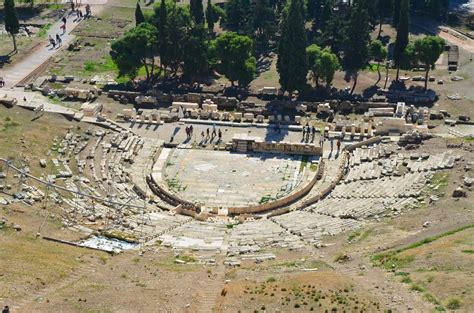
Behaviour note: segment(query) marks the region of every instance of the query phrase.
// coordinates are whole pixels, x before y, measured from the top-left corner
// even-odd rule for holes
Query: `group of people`
[[[80,4],[74,3],[74,1],[70,1],[71,9],[70,15],[75,14],[76,14],[76,21],[78,21],[82,19],[83,18],[87,18],[91,17],[91,9],[89,4],[86,4],[85,9],[85,16],[83,13],[81,9],[79,8]]]
[[[67,19],[65,15],[61,20],[62,22],[60,28],[62,31],[61,35],[57,33],[55,37],[53,37],[50,33],[49,38],[49,45],[47,46],[52,46],[52,49],[61,47],[62,43],[62,41],[61,36],[67,33],[66,32]],[[76,13],[76,17],[77,17],[75,21],[78,21],[83,18],[89,18],[91,15],[91,9],[89,4],[88,3],[85,7],[86,12],[84,16],[81,9],[75,7],[75,5],[73,1],[71,1],[71,11],[69,15]]]
[[[216,126],[214,125],[213,124],[212,133],[211,132],[209,128],[206,129],[206,132],[204,132],[204,129],[201,133],[202,141],[211,139],[211,142],[217,135],[218,139],[218,141],[219,143],[222,139],[222,133],[220,129],[216,130]]]
[[[309,124],[305,124],[307,125],[303,127],[302,134],[302,140],[308,142],[310,139],[310,135],[311,137],[311,141],[314,141],[314,138],[316,134],[316,128],[313,126],[309,126]]]
[[[192,125],[188,126],[185,129],[187,137],[187,139],[191,139],[193,133],[193,129],[194,130]]]

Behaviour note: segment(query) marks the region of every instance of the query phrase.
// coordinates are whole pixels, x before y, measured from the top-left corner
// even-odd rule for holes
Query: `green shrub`
[[[451,310],[456,310],[460,308],[461,306],[461,302],[458,298],[454,298],[449,299],[446,305],[446,309],[447,308]]]

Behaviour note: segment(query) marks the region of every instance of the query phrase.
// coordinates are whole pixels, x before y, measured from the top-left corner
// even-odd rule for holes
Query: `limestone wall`
[[[256,152],[273,152],[290,154],[309,155],[322,155],[322,148],[318,146],[310,144],[293,143],[281,142],[275,143],[277,142],[252,142],[251,149]]]

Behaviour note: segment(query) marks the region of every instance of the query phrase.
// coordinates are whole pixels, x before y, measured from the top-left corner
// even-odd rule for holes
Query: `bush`
[[[460,308],[461,306],[461,301],[457,298],[453,298],[449,299],[446,305],[447,308],[451,310],[456,310]]]

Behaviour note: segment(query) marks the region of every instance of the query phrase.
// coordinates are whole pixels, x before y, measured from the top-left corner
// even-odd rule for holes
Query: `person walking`
[[[340,151],[341,143],[341,139],[338,139],[337,142],[337,151],[339,152]]]
[[[206,139],[209,139],[210,135],[210,131],[208,127],[206,130]]]
[[[212,137],[213,138],[217,135],[216,130],[216,126],[217,125],[213,124]]]
[[[302,134],[302,139],[304,142],[306,131],[306,129],[303,125]]]
[[[333,144],[334,138],[330,138],[330,146],[332,152],[333,150]]]
[[[9,306],[7,305],[2,309],[2,313],[10,313]]]
[[[56,34],[56,41],[58,45],[58,48],[61,47],[62,43],[62,40],[59,34]]]
[[[219,143],[222,139],[222,133],[220,129],[218,129],[218,137]]]
[[[189,130],[190,128],[190,136],[194,135],[193,134],[193,127],[191,124]]]
[[[61,28],[62,32],[62,34],[63,36],[66,32],[66,23],[65,23],[63,24],[62,24],[60,28]]]

